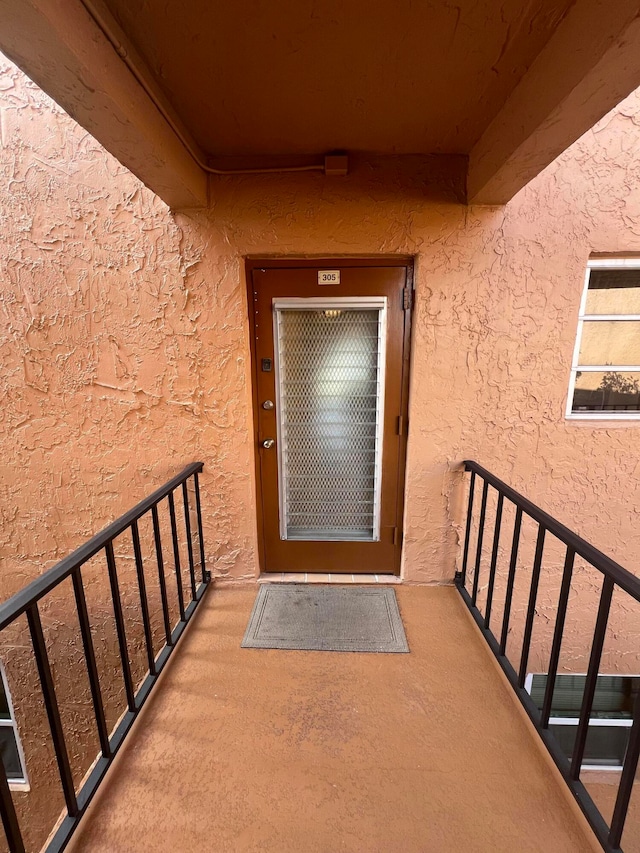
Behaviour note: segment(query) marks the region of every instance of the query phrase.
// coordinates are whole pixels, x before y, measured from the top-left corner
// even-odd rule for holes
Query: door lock
[[[274,406],[274,403],[270,400],[265,400],[262,405],[262,409],[269,411],[269,410],[273,410]]]
[[[274,446],[275,442],[275,440],[271,438],[267,439],[265,439],[262,443],[262,447],[266,449],[270,449]]]

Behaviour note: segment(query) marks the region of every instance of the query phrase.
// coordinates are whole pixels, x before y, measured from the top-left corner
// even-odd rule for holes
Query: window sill
[[[640,412],[630,413],[608,413],[600,415],[593,413],[586,413],[574,413],[565,415],[565,420],[574,423],[585,422],[591,425],[595,424],[609,426],[613,424],[631,425],[635,423],[640,424]]]

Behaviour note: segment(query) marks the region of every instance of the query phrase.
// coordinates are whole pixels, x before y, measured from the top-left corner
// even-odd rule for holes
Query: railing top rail
[[[204,466],[204,462],[194,462],[185,467],[182,471],[82,545],[54,566],[0,605],[0,630],[3,629],[64,580],[77,568],[89,560],[109,542],[119,535],[161,500],[195,473],[201,472]]]
[[[619,586],[636,600],[640,602],[640,579],[543,510],[473,460],[465,460],[463,463],[465,470],[473,472],[491,485],[524,512],[540,524],[549,532],[590,563]]]

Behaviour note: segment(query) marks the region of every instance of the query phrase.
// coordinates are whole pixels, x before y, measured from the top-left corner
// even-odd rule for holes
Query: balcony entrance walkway
[[[255,586],[211,589],[89,811],[69,850],[95,853],[225,851],[332,853],[443,853],[463,851],[578,853],[600,849],[573,811],[523,719],[453,588],[395,587],[412,654],[394,655],[250,650],[239,647],[257,590]]]

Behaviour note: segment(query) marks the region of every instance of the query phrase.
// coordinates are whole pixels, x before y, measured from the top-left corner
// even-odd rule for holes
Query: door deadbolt
[[[274,403],[270,400],[265,400],[262,405],[263,410],[272,410],[274,407]]]
[[[266,449],[270,449],[274,446],[275,442],[275,440],[271,438],[267,439],[265,439],[262,443],[262,447]]]

